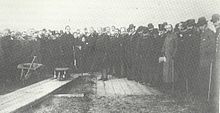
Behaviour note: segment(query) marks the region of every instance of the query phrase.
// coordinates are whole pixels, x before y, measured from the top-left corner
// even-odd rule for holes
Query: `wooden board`
[[[132,90],[133,91],[133,95],[141,95],[146,94],[140,89],[139,89],[135,83],[135,81],[131,81],[126,79],[127,80],[125,80]]]
[[[97,94],[100,96],[106,96],[105,87],[103,81],[97,81]]]
[[[115,90],[115,94],[118,96],[119,95],[125,95],[125,93],[123,89],[118,80],[119,79],[114,79],[109,81],[112,83]]]
[[[40,82],[34,84],[23,88],[10,93],[2,96],[0,98],[0,113],[7,113],[16,112],[16,111],[21,109],[27,106],[36,102],[42,98],[50,94],[56,90],[69,83],[78,76],[79,75],[75,76],[69,80],[63,81],[59,81],[55,79],[50,78]]]
[[[106,96],[115,96],[115,91],[113,86],[111,82],[107,81],[104,81],[106,93]]]
[[[123,88],[126,95],[132,95],[132,91],[130,87],[129,89],[129,87],[125,81],[123,80],[125,79],[118,79],[119,83],[120,83],[122,88]]]
[[[154,93],[152,92],[147,88],[145,88],[147,87],[139,83],[135,82],[136,86],[141,90],[147,95],[152,95]]]
[[[72,98],[76,97],[76,98],[80,97],[84,97],[84,94],[57,94],[53,96],[55,97],[59,97],[57,98],[63,97],[68,98]]]
[[[148,87],[139,83],[135,82],[137,81],[132,81],[128,80],[125,78],[119,79],[116,78],[105,81],[101,81],[101,80],[97,82],[97,94],[101,96],[119,96],[136,95],[156,95],[160,94],[160,92],[150,87]]]

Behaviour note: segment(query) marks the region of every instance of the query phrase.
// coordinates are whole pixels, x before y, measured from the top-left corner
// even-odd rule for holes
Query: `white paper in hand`
[[[164,62],[166,62],[166,57],[159,57],[159,63]]]

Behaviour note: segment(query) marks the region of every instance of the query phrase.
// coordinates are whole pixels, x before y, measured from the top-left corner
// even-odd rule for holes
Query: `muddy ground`
[[[84,94],[84,97],[56,97],[52,96],[48,99],[28,110],[23,113],[215,113],[214,109],[210,109],[209,103],[204,103],[199,99],[189,95],[187,96],[184,94],[178,94],[178,96],[173,97],[175,96],[168,94],[157,96],[152,96],[147,95],[135,96],[113,97],[100,97],[96,95],[96,88],[95,79],[90,77],[80,77],[75,80],[67,87],[63,90],[56,93],[59,94]]]

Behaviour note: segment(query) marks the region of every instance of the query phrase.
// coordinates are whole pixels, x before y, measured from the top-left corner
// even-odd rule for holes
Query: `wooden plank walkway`
[[[128,79],[124,78],[119,79],[115,78],[107,81],[103,81],[101,80],[97,81],[97,95],[102,96],[119,96],[136,95],[160,95],[161,93],[159,91],[147,86],[145,86],[141,84],[134,81],[126,80]]]
[[[36,102],[42,98],[50,94],[56,90],[67,84],[73,80],[74,79],[80,76],[80,74],[78,74],[71,76],[72,77],[68,80],[62,81],[55,80],[57,79],[50,78],[37,83],[31,85],[20,89],[15,91],[8,94],[7,94],[0,96],[0,113],[8,113],[15,112],[19,111],[26,106],[28,106],[33,103]]]

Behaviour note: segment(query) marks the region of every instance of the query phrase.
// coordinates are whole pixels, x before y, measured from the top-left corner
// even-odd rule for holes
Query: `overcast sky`
[[[113,25],[121,27],[122,26],[128,26],[131,22],[137,26],[142,25],[146,25],[151,22],[156,25],[165,21],[172,24],[191,18],[197,19],[199,17],[204,16],[210,19],[211,15],[215,13],[220,13],[220,0],[0,0],[0,30],[7,28],[18,30],[26,30],[29,28],[33,28],[40,29],[44,28],[53,29],[63,29],[65,25],[69,25],[73,28],[80,28],[94,26],[94,27],[109,26]]]

